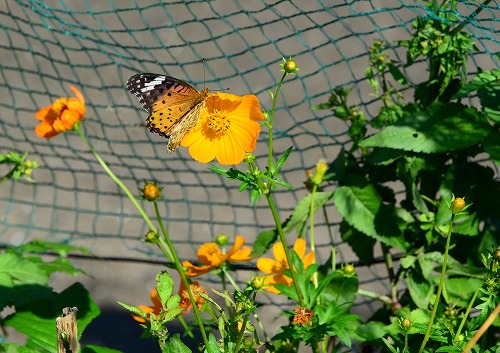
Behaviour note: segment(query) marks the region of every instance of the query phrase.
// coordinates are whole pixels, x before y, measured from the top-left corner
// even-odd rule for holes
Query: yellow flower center
[[[67,98],[61,97],[54,102],[51,108],[52,112],[57,116],[61,116],[63,110],[66,108],[67,104]]]
[[[217,135],[223,134],[224,132],[230,128],[230,120],[226,115],[226,111],[222,111],[215,109],[214,109],[213,113],[209,114],[208,120],[207,122],[207,126]]]

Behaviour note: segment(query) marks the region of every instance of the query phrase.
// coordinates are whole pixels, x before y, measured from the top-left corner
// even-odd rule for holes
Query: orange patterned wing
[[[205,105],[205,101],[208,95],[208,90],[198,91],[188,84],[175,78],[163,75],[146,73],[142,73],[130,77],[127,83],[129,91],[138,97],[140,102],[149,113],[147,120],[147,125],[150,131],[160,134],[168,139],[167,152],[173,152],[179,146],[185,134],[195,126],[198,122],[201,112]]]

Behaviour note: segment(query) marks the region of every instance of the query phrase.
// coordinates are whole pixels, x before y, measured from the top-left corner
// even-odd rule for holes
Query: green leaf
[[[496,124],[500,124],[500,82],[498,82],[496,86],[492,86],[483,88],[478,91],[478,95],[484,113],[489,120]]]
[[[174,286],[173,281],[170,275],[165,271],[161,271],[163,272],[158,273],[156,277],[156,288],[163,307],[165,308],[168,300],[171,296],[173,292]]]
[[[477,289],[482,286],[482,279],[466,278],[460,277],[462,278],[445,278],[445,285],[447,293],[450,299],[448,303],[456,304],[460,307],[467,307],[474,294]]]
[[[433,293],[433,287],[429,281],[425,279],[419,271],[413,270],[414,271],[409,271],[407,280],[409,293],[412,299],[417,306],[422,309],[427,309],[430,301],[430,297]]]
[[[494,162],[500,165],[500,132],[496,130],[493,130],[486,138],[483,143],[483,148],[484,150],[490,157]]]
[[[5,353],[39,353],[39,351],[29,348],[30,347],[21,346],[17,344],[1,344],[0,347],[0,352]]]
[[[149,315],[150,314],[147,314],[136,306],[127,305],[127,304],[120,302],[116,302],[131,313],[138,316],[143,318],[146,321]]]
[[[382,338],[386,333],[385,327],[386,325],[380,322],[371,321],[359,326],[356,331],[356,335],[358,335],[357,340],[362,341],[371,341]]]
[[[389,209],[383,205],[380,197],[372,185],[368,185],[364,187],[343,186],[336,190],[334,196],[334,202],[338,211],[344,219],[348,223],[359,231],[390,246],[405,250],[408,245],[402,236],[397,224],[396,219]]]
[[[104,347],[92,345],[87,345],[81,349],[81,353],[121,353],[121,351],[115,349]]]
[[[170,338],[166,344],[165,348],[162,351],[162,353],[191,353],[192,351],[181,341],[180,337],[181,336],[177,333]]]
[[[253,245],[251,256],[253,258],[259,257],[265,253],[276,241],[278,237],[278,232],[274,229],[270,230],[264,231],[257,235],[257,237]]]
[[[390,148],[408,151],[428,153],[436,153],[462,149],[478,143],[487,136],[491,129],[483,115],[473,108],[468,108],[459,104],[443,104],[433,106],[429,108],[423,108],[417,105],[409,105],[404,108],[404,116],[399,122],[360,142],[360,147],[377,147]]]
[[[273,170],[273,174],[281,168],[288,158],[293,148],[293,146],[292,146],[288,148],[281,157],[276,164],[275,168]]]
[[[209,340],[208,344],[206,348],[206,352],[209,353],[222,353],[220,349],[217,341],[215,337],[211,332],[209,335]],[[174,353],[173,351],[172,353]]]
[[[451,99],[460,99],[464,97],[470,93],[481,88],[500,83],[500,70],[494,69],[490,71],[485,71],[479,74],[468,83],[463,86]]]
[[[0,275],[8,275],[17,283],[31,283],[46,284],[48,280],[48,275],[38,267],[38,266],[28,259],[22,257],[22,256],[11,253],[0,254]]]
[[[32,256],[27,258],[38,266],[37,267],[44,271],[48,275],[49,275],[55,272],[60,272],[67,273],[72,275],[76,275],[85,272],[82,270],[74,267],[70,260],[63,258],[58,258],[50,262],[44,262],[40,257],[36,256]]]
[[[84,330],[91,321],[100,314],[99,310],[88,292],[81,283],[75,283],[60,293],[47,300],[32,303],[4,319],[5,324],[28,336],[29,340],[35,345],[52,353],[57,353],[55,318],[61,315],[63,308],[76,306],[78,309],[77,320],[79,340]]]
[[[83,247],[69,245],[65,243],[57,242],[48,242],[40,240],[35,240],[30,242],[16,247],[11,250],[21,254],[26,254],[30,253],[39,254],[50,252],[55,252],[61,257],[66,257],[69,252],[79,252],[88,255],[92,255],[92,253],[87,249]]]
[[[376,240],[368,236],[364,233],[357,230],[346,222],[342,221],[340,226],[340,230],[342,239],[348,243],[351,248],[355,253],[360,260],[366,265],[368,265],[372,263],[374,259],[374,247]]]

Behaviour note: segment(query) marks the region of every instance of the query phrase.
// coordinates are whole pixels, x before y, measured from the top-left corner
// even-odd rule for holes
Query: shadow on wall
[[[161,351],[156,340],[149,338],[146,339],[140,338],[143,330],[139,323],[133,320],[131,316],[124,311],[116,310],[104,307],[100,309],[102,314],[91,322],[84,332],[81,341],[81,345],[84,346],[89,344],[101,346],[118,350],[124,353],[135,353],[139,352],[160,353]],[[183,337],[184,329],[179,323],[178,325],[175,321],[168,327],[170,335],[179,333],[183,342],[194,352],[198,350],[191,340]],[[191,318],[187,318],[189,323]],[[201,335],[199,340],[201,342]]]

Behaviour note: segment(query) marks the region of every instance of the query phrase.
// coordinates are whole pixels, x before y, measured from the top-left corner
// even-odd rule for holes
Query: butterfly
[[[199,120],[201,112],[205,106],[206,100],[209,94],[209,89],[204,89],[200,92],[187,83],[175,78],[166,75],[147,73],[142,73],[131,76],[127,82],[128,90],[137,97],[142,105],[149,113],[146,123],[151,132],[155,132],[168,139],[167,152],[172,153],[179,146],[186,133],[196,126]]]

